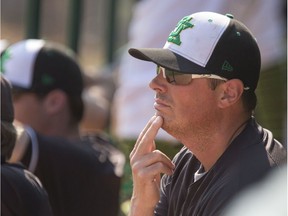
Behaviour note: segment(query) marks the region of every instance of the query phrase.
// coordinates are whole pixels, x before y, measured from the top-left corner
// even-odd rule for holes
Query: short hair
[[[84,113],[84,103],[82,97],[74,97],[70,95],[66,95],[68,96],[68,103],[70,108],[71,114],[71,123],[79,124],[83,117]]]
[[[242,95],[242,99],[244,107],[246,111],[251,111],[252,113],[255,109],[257,104],[257,96],[254,91],[247,89],[249,90],[244,90]]]

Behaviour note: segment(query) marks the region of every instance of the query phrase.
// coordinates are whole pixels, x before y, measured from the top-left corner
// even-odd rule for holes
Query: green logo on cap
[[[222,66],[222,70],[225,70],[230,72],[234,70],[233,68],[227,60],[225,60]]]
[[[54,84],[54,79],[48,74],[43,74],[43,75],[41,79],[42,84],[45,85],[45,86]]]
[[[189,16],[187,16],[178,22],[178,23],[176,27],[170,34],[167,40],[169,42],[173,43],[177,45],[180,45],[182,43],[180,39],[180,33],[184,30],[188,28],[192,28],[194,25],[189,21],[193,18]]]
[[[0,67],[1,73],[5,74],[4,73],[5,71],[5,67],[4,67],[6,62],[11,58],[11,52],[10,54],[9,49],[8,49],[5,51],[4,52],[1,57]]]

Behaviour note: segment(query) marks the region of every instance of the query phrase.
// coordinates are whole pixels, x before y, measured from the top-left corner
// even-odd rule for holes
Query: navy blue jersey
[[[121,173],[117,172],[117,168],[121,170],[121,164],[115,164],[115,159],[117,163],[122,160],[121,156],[125,157],[108,142],[94,137],[86,137],[81,140],[75,141],[69,141],[63,138],[47,137],[37,134],[38,146],[38,159],[34,173],[38,176],[49,195],[50,202],[55,216],[68,216],[91,215],[106,215],[117,216],[119,209],[119,194],[121,178]],[[32,149],[30,144],[22,161],[28,166],[31,160]]]
[[[170,216],[178,216],[183,215],[188,216],[219,216],[233,196],[234,196],[241,190],[247,186],[260,180],[271,168],[286,162],[286,149],[277,141],[273,137],[271,132],[258,125],[253,117],[248,123],[243,131],[234,140],[210,170],[204,174],[200,179],[194,180],[194,173],[200,168],[201,164],[191,151],[185,147],[174,157],[175,169],[173,176],[164,175],[161,181],[161,195],[160,200],[155,210],[155,215]]]

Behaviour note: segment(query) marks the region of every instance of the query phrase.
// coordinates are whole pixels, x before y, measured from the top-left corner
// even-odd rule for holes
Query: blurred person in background
[[[1,76],[0,78],[1,82],[1,215],[6,216],[52,216],[52,210],[49,202],[48,195],[42,184],[38,178],[19,164],[11,163],[7,162],[11,155],[14,147],[17,136],[16,130],[13,124],[14,114],[11,93],[11,87],[7,80]]]
[[[28,135],[28,142],[19,142],[20,148],[15,148],[11,160],[20,160],[34,171],[43,183],[49,195],[51,204],[55,215],[91,215],[95,214],[108,215],[117,215],[119,204],[119,190],[123,166],[125,159],[123,155],[103,133],[81,135],[79,125],[83,117],[85,107],[82,99],[83,85],[82,71],[74,53],[65,46],[44,40],[28,39],[9,46],[1,55],[2,67],[1,71],[12,84],[13,100],[15,111],[15,120],[24,126],[23,136]],[[21,153],[17,152],[21,148]]]
[[[94,131],[96,133],[105,131],[110,136],[110,124],[111,104],[113,96],[115,89],[115,79],[114,77],[115,73],[112,73],[110,67],[101,69],[97,73],[97,75],[91,75],[92,73],[88,71],[88,73],[84,73],[84,85],[83,94],[82,94],[85,107],[84,115],[81,121],[80,128],[81,133],[89,133]]]

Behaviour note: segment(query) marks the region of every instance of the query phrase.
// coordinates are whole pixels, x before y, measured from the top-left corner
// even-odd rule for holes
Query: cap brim
[[[169,69],[184,73],[193,74],[204,74],[209,73],[207,69],[198,65],[179,55],[175,53],[168,49],[158,48],[140,48],[138,49],[134,48],[130,48],[128,51],[130,55],[136,58],[141,60],[154,62],[156,64]]]

